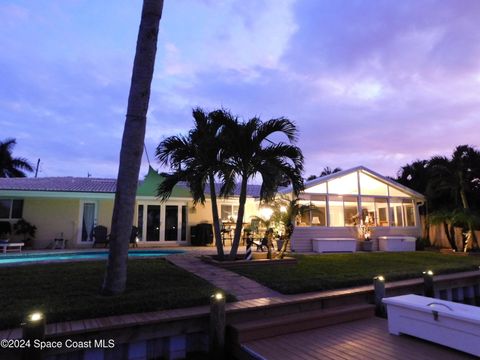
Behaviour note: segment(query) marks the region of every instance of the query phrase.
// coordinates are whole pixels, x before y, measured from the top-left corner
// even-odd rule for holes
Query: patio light
[[[265,220],[269,220],[271,217],[273,213],[273,209],[272,209],[268,207],[264,207],[260,209],[260,211],[261,217],[265,219]]]

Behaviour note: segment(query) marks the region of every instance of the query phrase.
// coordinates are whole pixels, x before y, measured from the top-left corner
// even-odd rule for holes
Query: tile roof
[[[116,189],[116,179],[93,178],[75,177],[42,177],[40,178],[0,178],[0,190],[40,191],[77,192],[110,193],[114,193]]]
[[[0,190],[39,191],[68,192],[112,193],[115,193],[116,187],[116,179],[95,178],[75,177],[42,177],[40,178],[0,178]],[[259,197],[261,185],[251,184],[247,186],[247,196],[252,197]],[[239,196],[240,192],[240,186],[238,183],[232,195]],[[177,185],[186,189],[186,184],[182,182]],[[216,183],[217,194],[219,192],[221,185]],[[208,195],[211,194],[207,186],[204,192]],[[139,187],[143,182],[139,181]]]
[[[257,199],[260,195],[260,193],[261,185],[252,184],[248,184],[247,187],[247,196],[252,197],[256,197]],[[237,184],[233,192],[234,197],[235,196],[239,196],[240,194],[240,184]],[[220,193],[221,184],[216,183],[215,186],[216,192],[218,196],[219,191]],[[210,195],[210,191],[208,186],[205,187],[205,193]]]

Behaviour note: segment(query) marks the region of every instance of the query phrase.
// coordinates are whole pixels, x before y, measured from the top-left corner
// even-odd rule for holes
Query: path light
[[[39,312],[34,312],[27,317],[29,321],[35,322],[43,319],[43,314]]]
[[[385,307],[382,301],[385,296],[385,280],[384,276],[380,275],[373,278],[374,282],[374,292],[375,310],[375,314],[376,316],[386,318],[386,314]]]
[[[423,272],[424,286],[424,296],[435,298],[434,293],[435,295],[433,276],[434,274],[432,270],[428,270]]]
[[[44,314],[40,312],[36,311],[32,313],[27,315],[24,323],[21,324],[22,328],[22,336],[23,340],[32,342],[35,340],[43,340],[45,336],[45,328],[46,320]],[[23,358],[31,360],[36,360],[42,358],[41,350],[33,346],[23,349]]]
[[[210,307],[210,316],[209,339],[209,353],[211,359],[224,359],[225,351],[225,333],[226,325],[225,302],[225,297],[223,293],[218,291],[211,296]]]

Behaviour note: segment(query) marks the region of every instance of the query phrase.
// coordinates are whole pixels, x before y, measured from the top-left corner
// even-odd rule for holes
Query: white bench
[[[390,334],[397,335],[402,333],[430,341],[462,351],[473,355],[480,356],[480,308],[475,306],[461,304],[443,300],[410,294],[407,295],[385,298],[383,300],[387,307],[388,319],[388,326]]]
[[[313,251],[318,253],[331,252],[355,252],[357,243],[356,239],[352,238],[313,238],[312,243]]]
[[[3,248],[2,251],[5,255],[7,252],[8,251],[14,251],[16,250],[20,252],[22,251],[22,248],[24,245],[23,241],[22,243],[0,243],[0,247]]]
[[[407,236],[381,236],[378,238],[379,242],[379,251],[415,251],[416,243],[416,238]]]

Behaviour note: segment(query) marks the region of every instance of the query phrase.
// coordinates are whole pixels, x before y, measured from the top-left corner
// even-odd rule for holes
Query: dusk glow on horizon
[[[236,0],[165,0],[160,31],[145,143],[153,168],[160,168],[154,157],[157,144],[167,136],[185,133],[192,127],[192,108],[199,106],[208,111],[224,107],[244,119],[258,115],[262,120],[285,116],[297,123],[300,133],[299,145],[305,154],[306,175],[319,174],[325,166],[345,168],[363,165],[387,176],[394,176],[402,165],[434,155],[450,155],[458,144],[480,145],[480,112],[480,0],[379,1],[275,0],[248,1]],[[41,159],[39,176],[73,176],[116,177],[142,1],[116,1],[54,0],[46,2],[5,0],[0,5],[0,116],[1,140],[17,138],[14,156],[28,158],[32,164]],[[140,177],[147,175],[148,163],[144,155]]]

